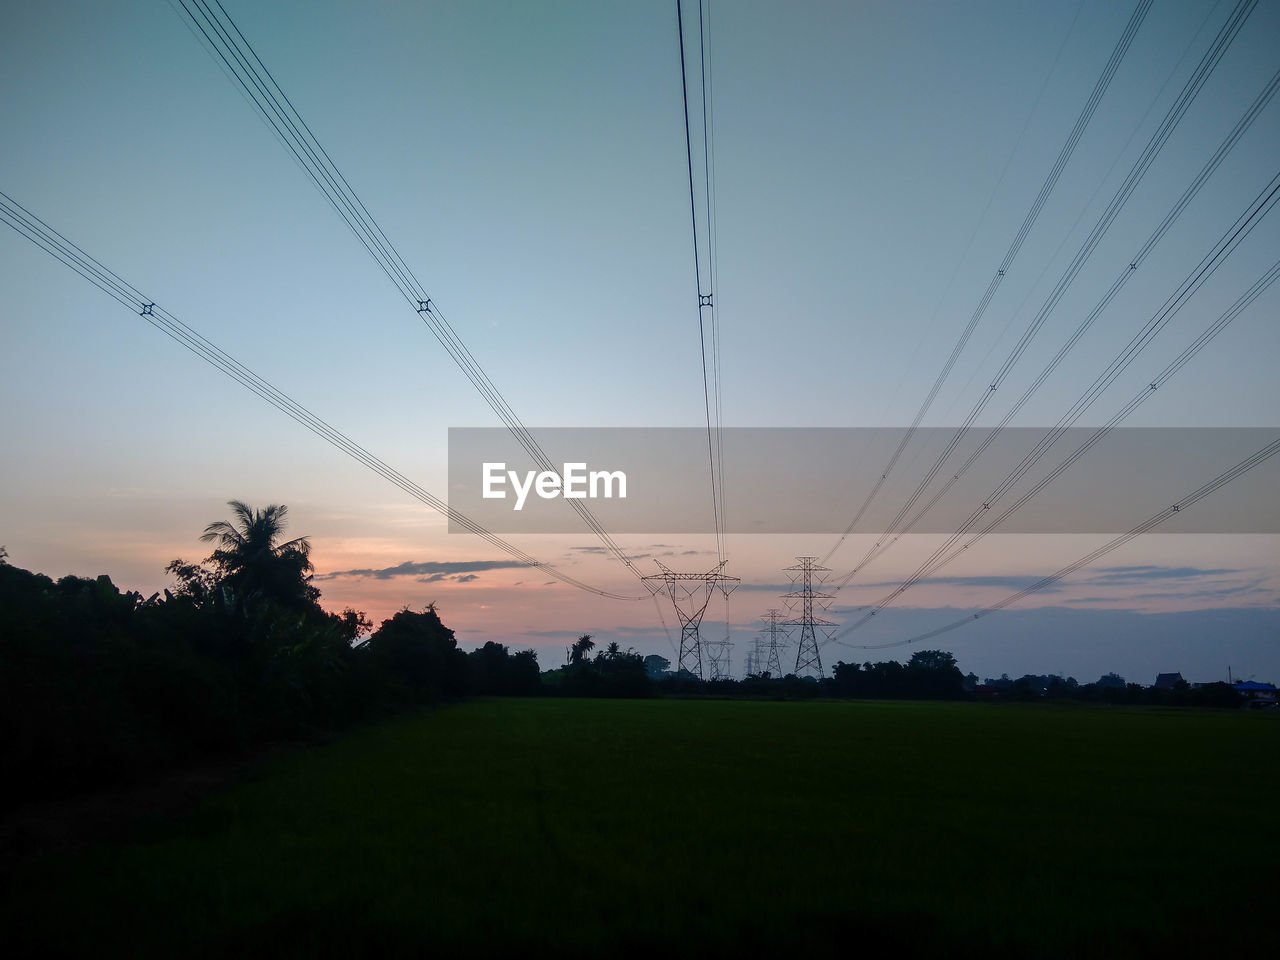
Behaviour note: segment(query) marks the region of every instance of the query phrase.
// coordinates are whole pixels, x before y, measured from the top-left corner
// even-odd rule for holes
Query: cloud
[[[1043,578],[1035,576],[985,575],[958,576],[928,577],[915,582],[915,586],[939,586],[988,587],[1020,591],[1036,583]],[[859,584],[855,581],[850,586],[857,586],[893,589],[901,585],[902,581],[884,581],[872,583]],[[1045,587],[1038,593],[1054,593],[1065,589],[1065,582],[1059,581]]]
[[[1134,595],[1134,599],[1166,599],[1170,597],[1176,597],[1180,599],[1217,599],[1229,597],[1237,597],[1259,592],[1265,583],[1264,578],[1257,578],[1242,584],[1217,586],[1212,585],[1190,588],[1182,587],[1162,592],[1151,592]]]
[[[1125,584],[1144,583],[1154,580],[1181,580],[1232,575],[1246,572],[1238,569],[1221,568],[1169,567],[1149,565],[1101,568],[1099,572],[1080,581],[1096,584]]]
[[[425,577],[420,577],[416,580],[422,584],[444,584],[445,581],[449,584],[469,584],[473,580],[478,580],[481,578],[473,573],[431,573],[431,576]]]
[[[405,576],[419,577],[420,582],[435,582],[451,575],[473,573],[499,569],[522,568],[530,565],[512,560],[493,560],[489,561],[429,561],[421,562],[407,561],[392,567],[374,569],[366,568],[337,571],[314,577],[318,581],[345,578],[362,578],[384,580]]]
[[[683,556],[710,555],[714,551],[700,550],[681,550],[675,545],[658,543],[629,548],[622,548],[622,552],[626,554],[631,560],[649,559],[660,557],[676,557]],[[611,555],[612,551],[608,547],[592,544],[573,546],[568,549],[570,553],[578,553],[598,556]]]

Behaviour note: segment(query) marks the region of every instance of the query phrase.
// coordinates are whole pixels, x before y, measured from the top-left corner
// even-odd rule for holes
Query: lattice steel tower
[[[763,632],[757,632],[752,641],[752,645],[744,657],[744,678],[759,675],[763,668]]]
[[[825,581],[825,574],[830,573],[830,569],[817,563],[817,557],[797,557],[797,564],[785,569],[798,589],[784,595],[795,612],[798,606],[798,616],[783,623],[801,627],[794,674],[802,676],[804,671],[814,670],[819,678],[823,676],[818,637],[820,629],[826,640],[828,627],[836,625],[832,622],[814,614],[815,601],[824,610],[834,595],[814,591],[814,581],[816,576],[819,586]]]
[[[687,670],[703,680],[702,646],[699,635],[699,626],[713,593],[718,589],[727,597],[740,582],[739,578],[729,576],[722,573],[726,561],[722,561],[706,573],[676,573],[655,559],[661,573],[643,577],[644,582],[654,585],[654,592],[664,588],[672,602],[681,625],[681,637],[676,672]],[[716,656],[713,665],[717,670],[720,656]]]
[[[710,680],[730,679],[732,674],[731,655],[732,641],[727,639],[718,641],[703,641],[703,645],[706,649],[710,672]]]
[[[763,618],[768,639],[767,654],[765,654],[763,670],[775,679],[781,678],[784,674],[780,659],[780,652],[785,644],[785,632],[781,612],[771,607]]]

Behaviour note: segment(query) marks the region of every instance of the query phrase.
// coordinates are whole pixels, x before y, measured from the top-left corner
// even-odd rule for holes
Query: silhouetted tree
[[[363,611],[357,611],[351,608],[346,608],[339,614],[330,615],[337,624],[344,639],[349,645],[354,646],[367,634],[373,629],[373,624]]]
[[[478,694],[512,696],[524,696],[538,693],[541,685],[541,676],[535,650],[526,650],[511,654],[505,645],[491,641],[466,655],[471,673],[471,691]]]
[[[457,646],[453,631],[443,624],[433,604],[429,604],[420,614],[406,608],[383,622],[379,628],[360,649],[377,664],[391,686],[394,697],[416,702],[460,695],[467,690],[467,657]]]
[[[921,650],[914,653],[908,662],[908,666],[919,669],[949,671],[957,668],[957,661],[953,654],[939,650]]]
[[[208,525],[200,539],[205,542],[216,542],[218,546],[207,560],[217,572],[219,584],[230,588],[245,599],[256,595],[293,608],[313,606],[320,592],[310,584],[312,568],[309,539],[301,537],[282,543],[278,541],[286,525],[288,509],[286,505],[270,505],[258,511],[236,499],[227,503],[234,515],[234,522],[216,521]]]
[[[665,657],[658,655],[647,655],[643,660],[646,672],[650,678],[655,680],[660,679],[670,670],[670,661]]]
[[[571,665],[578,664],[583,662],[588,652],[595,647],[595,643],[590,634],[584,634],[578,638],[569,649],[569,654],[568,661]]]

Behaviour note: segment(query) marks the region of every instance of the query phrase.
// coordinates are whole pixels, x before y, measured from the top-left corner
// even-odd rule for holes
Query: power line
[[[925,343],[931,338],[933,327],[971,249],[998,193],[1004,182],[1048,87],[1049,82],[1056,71],[1068,42],[1074,31],[1084,6],[1084,0],[1080,0],[1070,26],[1064,35],[1053,60],[1041,83],[1036,97],[1023,122],[1022,126],[997,179],[954,266],[939,298],[912,351],[892,392],[888,394],[884,408],[877,422],[884,425],[888,411],[894,404]],[[1205,19],[1212,14],[1211,9]]]
[[[693,152],[692,116],[690,109],[682,0],[676,0],[677,28],[681,69],[681,82],[693,253],[698,303],[699,338],[712,501],[718,560],[725,560],[725,532],[723,482],[723,436],[721,414],[718,315],[715,300],[716,261],[711,149],[708,55],[703,2],[699,0],[699,62],[701,81],[701,113],[703,150],[704,216],[707,232],[706,269],[700,248]],[[707,346],[708,333],[705,311],[710,311],[711,356],[709,361]]]
[[[914,418],[885,467],[843,533],[821,561],[827,564],[852,533],[870,505],[878,495],[919,426],[990,304],[1075,149],[1130,46],[1151,5],[1151,0],[1139,0],[1122,34],[1034,200],[1009,247]],[[1253,3],[1257,0],[1241,0],[1241,3]]]
[[[401,474],[198,333],[4,193],[0,191],[0,218],[17,232],[184,347],[356,461],[374,471],[407,494],[445,515],[448,519],[525,564],[538,569],[560,581],[599,596],[621,600],[644,599],[615,594],[584,583],[512,545]]]
[[[1050,575],[992,605],[946,625],[903,640],[871,645],[855,645],[837,641],[854,649],[883,649],[926,641],[975,621],[991,613],[1009,606],[1075,572],[1173,517],[1280,452],[1280,437],[1174,504],[1160,511],[1129,531],[1115,538],[1096,550]]]
[[[899,526],[921,497],[1037,335],[1117,217],[1242,27],[1257,0],[1240,0],[1217,35],[1095,224],[1043,303],[968,414],[911,495],[888,524],[886,536],[899,532]],[[836,581],[837,588],[842,587],[882,551],[882,539],[873,544],[856,567]],[[899,452],[914,431],[914,425],[899,445]],[[872,492],[878,492],[883,476]]]
[[[1022,312],[1087,213],[1111,178],[1115,169],[1128,153],[1131,145],[1146,124],[1147,119],[1163,99],[1165,92],[1187,58],[1202,32],[1213,16],[1216,7],[1209,6],[1195,32],[1190,36],[1185,47],[1146,109],[1105,173],[1098,181],[1098,185],[1085,203],[1080,205],[1080,211],[1068,229],[1062,232],[1062,239],[1033,283],[1028,286],[1026,294],[1016,308],[1011,311],[999,335],[993,339],[982,359],[975,367],[964,387],[959,391],[960,395],[967,394],[972,385],[980,376],[1016,318]],[[952,402],[952,408],[958,400],[958,396]]]
[[[1110,287],[993,430],[989,431],[965,461],[914,516],[901,527],[887,543],[877,544],[857,567],[841,580],[846,582],[866,565],[884,553],[917,524],[966,473],[1010,423],[1133,276],[1241,138],[1249,129],[1280,87],[1280,70],[1277,70],[1154,231],[1133,255],[1127,259]]]
[[[727,531],[725,487],[724,438],[722,403],[723,385],[721,366],[718,254],[714,152],[714,103],[711,43],[711,0],[705,0],[705,20],[703,16],[704,0],[699,0],[699,16],[703,89],[702,100],[704,177],[706,217],[708,229],[709,278],[712,292],[711,314],[713,373],[718,473],[718,487],[722,533],[722,555],[727,556]]]
[[[239,84],[243,92],[408,303],[539,468],[554,471],[554,465],[435,303],[347,181],[219,0],[176,0],[200,39]],[[565,500],[614,556],[640,580],[643,576],[586,505],[578,499]]]
[[[1197,354],[1280,276],[1280,261],[1273,265],[1157,376],[1071,454],[966,543],[952,550],[967,533],[1052,447],[1065,432],[1123,372],[1280,199],[1280,173],[1276,175],[1260,195],[1145,326],[1095,380],[1057,424],[1043,435],[1031,452],[997,486],[943,544],[910,577],[874,605],[873,609],[840,633],[841,637],[858,629],[908,589],[956,558],[1033,498],[1087,452]]]

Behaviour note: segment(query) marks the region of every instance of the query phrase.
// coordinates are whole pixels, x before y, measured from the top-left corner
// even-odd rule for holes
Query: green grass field
[[[1191,952],[1251,940],[1275,904],[1279,718],[1258,714],[979,704],[681,701],[495,700],[469,703],[399,720],[275,762],[252,780],[208,798],[190,815],[131,840],[40,859],[9,879],[2,915],[5,936],[30,948],[158,954],[247,952],[290,955],[463,953],[552,945],[561,954],[593,952],[615,943],[677,953],[806,951],[819,956],[891,949],[896,955],[1125,955]]]

